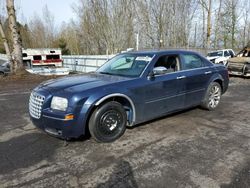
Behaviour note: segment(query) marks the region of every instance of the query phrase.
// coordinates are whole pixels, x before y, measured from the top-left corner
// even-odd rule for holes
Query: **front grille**
[[[245,64],[235,63],[231,63],[231,61],[228,65],[229,69],[230,68],[242,69],[244,65]]]
[[[29,103],[29,112],[32,117],[38,119],[40,119],[41,115],[42,106],[44,102],[45,98],[45,97],[34,92],[32,92],[30,96]]]

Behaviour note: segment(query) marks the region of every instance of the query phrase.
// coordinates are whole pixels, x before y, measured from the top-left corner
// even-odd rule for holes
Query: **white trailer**
[[[63,68],[63,62],[62,58],[61,49],[53,48],[43,48],[33,49],[29,48],[31,49],[23,49],[22,56],[23,54],[23,59],[24,67],[25,65],[27,71],[34,74],[45,75],[65,75],[69,74],[69,69],[67,68]]]
[[[47,48],[30,49],[32,48],[28,49],[23,49],[23,54],[22,52],[23,58],[23,63],[29,67],[47,66],[46,67],[52,66],[57,67],[62,67],[62,62],[63,62],[62,58],[61,49]]]

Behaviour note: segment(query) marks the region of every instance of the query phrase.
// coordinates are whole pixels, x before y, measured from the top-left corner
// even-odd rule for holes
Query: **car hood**
[[[89,89],[95,88],[96,87],[103,86],[117,82],[120,82],[131,79],[131,78],[122,77],[118,76],[107,75],[101,74],[94,73],[90,74],[72,76],[69,76],[57,79],[49,80],[42,83],[37,87],[42,88],[43,88],[50,91],[51,92],[55,92],[68,89],[67,90],[72,92],[77,91],[83,91]]]
[[[207,56],[208,61],[209,60],[213,60],[221,57],[222,56],[215,56],[211,57]]]
[[[227,61],[234,63],[242,63],[242,64],[247,62],[250,63],[250,57],[233,57],[235,58],[231,58]]]

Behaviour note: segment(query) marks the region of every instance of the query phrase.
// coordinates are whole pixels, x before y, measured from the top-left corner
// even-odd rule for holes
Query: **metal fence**
[[[113,55],[105,55],[87,56],[77,56],[73,55],[75,56],[62,56],[63,62],[63,66],[69,68],[70,71],[77,72],[89,72],[94,71],[99,67],[104,64],[107,60],[113,57]]]

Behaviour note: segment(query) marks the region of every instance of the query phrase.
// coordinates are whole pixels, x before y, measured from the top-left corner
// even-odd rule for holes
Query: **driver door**
[[[149,119],[155,118],[172,111],[178,110],[184,106],[184,96],[180,94],[183,89],[183,80],[180,76],[179,69],[179,63],[180,59],[178,55],[174,54],[170,55],[161,56],[155,64],[154,68],[158,66],[164,67],[168,70],[165,74],[159,75],[155,75],[152,77],[147,79],[144,89],[144,100],[145,106],[144,111],[144,115]],[[171,59],[176,59],[175,65],[171,62],[168,61]]]

